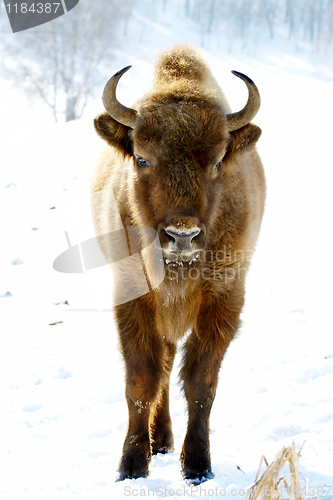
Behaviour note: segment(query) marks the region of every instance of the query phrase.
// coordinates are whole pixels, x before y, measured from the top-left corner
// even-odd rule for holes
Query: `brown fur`
[[[212,477],[209,448],[209,414],[215,396],[219,369],[224,355],[239,326],[239,316],[243,306],[245,277],[259,232],[265,200],[265,181],[262,166],[254,146],[262,131],[252,123],[230,134],[228,130],[226,115],[230,111],[223,95],[202,58],[190,47],[178,46],[163,54],[157,62],[152,91],[136,104],[139,119],[133,130],[119,124],[105,113],[95,119],[96,131],[107,143],[93,176],[92,193],[99,193],[100,201],[94,209],[93,214],[97,234],[112,232],[112,215],[108,209],[107,188],[113,188],[124,226],[148,226],[157,229],[163,250],[168,246],[167,228],[180,226],[186,230],[198,227],[201,231],[195,241],[200,257],[192,261],[175,256],[171,260],[165,259],[166,278],[158,287],[141,297],[116,307],[115,311],[122,350],[126,366],[126,396],[129,413],[129,425],[119,469],[120,479],[147,476],[151,453],[164,452],[174,449],[168,403],[168,384],[178,339],[190,331],[183,348],[183,364],[180,374],[189,411],[188,426],[181,455],[183,477],[193,480],[204,480]],[[116,279],[116,287],[131,287],[136,278],[129,281],[123,276]],[[137,165],[137,156],[149,161],[150,167]],[[103,251],[107,255],[112,249],[104,247]]]

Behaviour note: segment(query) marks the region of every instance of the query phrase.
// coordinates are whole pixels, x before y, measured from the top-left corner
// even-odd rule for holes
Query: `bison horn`
[[[255,84],[250,78],[245,75],[241,73],[236,71],[232,71],[233,74],[238,77],[244,81],[248,89],[249,93],[248,100],[245,106],[242,110],[235,113],[229,114],[227,116],[229,127],[230,132],[237,130],[251,122],[251,121],[257,113],[260,107],[260,95],[258,90]]]
[[[119,80],[123,74],[131,68],[129,65],[113,75],[106,84],[103,93],[102,99],[104,106],[106,110],[113,119],[122,124],[128,127],[133,128],[136,120],[137,112],[135,109],[128,108],[119,103],[116,97],[116,88]]]

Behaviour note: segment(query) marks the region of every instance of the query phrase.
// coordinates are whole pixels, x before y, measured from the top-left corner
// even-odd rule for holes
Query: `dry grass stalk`
[[[298,466],[298,460],[300,456],[300,451],[296,453],[295,443],[293,442],[291,446],[286,448],[284,447],[276,456],[273,462],[269,466],[266,457],[262,456],[256,478],[254,483],[246,492],[245,500],[255,500],[259,499],[264,500],[283,500],[281,494],[281,483],[282,483],[288,495],[289,500],[302,500],[301,495],[301,491],[300,478]],[[287,462],[289,464],[290,476],[289,484],[284,476],[278,477],[282,469]],[[259,475],[264,462],[267,467],[259,480]]]

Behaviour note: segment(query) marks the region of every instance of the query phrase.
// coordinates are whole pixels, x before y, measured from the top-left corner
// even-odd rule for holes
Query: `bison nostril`
[[[181,228],[183,229],[178,229],[174,227],[166,227],[165,231],[170,241],[172,248],[172,250],[177,251],[190,251],[192,248],[192,240],[197,236],[198,236],[201,231],[199,228],[187,229]]]
[[[176,238],[175,237],[172,233],[172,231],[170,231],[167,229],[165,229],[165,232],[167,236],[167,238],[170,242],[174,244],[176,242]]]

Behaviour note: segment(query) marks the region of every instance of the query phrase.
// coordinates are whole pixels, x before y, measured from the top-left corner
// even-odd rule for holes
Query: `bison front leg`
[[[161,380],[163,375],[163,348],[161,340],[156,331],[154,319],[152,312],[145,304],[144,300],[138,299],[137,300],[117,307],[116,312],[121,344],[126,367],[126,397],[128,408],[128,428],[126,437],[124,442],[122,456],[120,461],[118,479],[146,477],[148,473],[148,467],[151,456],[151,451],[149,431],[149,421],[151,409],[158,394]]]
[[[183,381],[183,387],[188,407],[188,425],[181,455],[182,472],[184,478],[198,483],[213,477],[210,456],[209,431],[209,416],[215,396],[220,365],[228,346],[235,334],[239,323],[239,316],[243,303],[243,299],[238,300],[223,296],[216,300],[212,300],[209,305],[205,305],[198,316],[197,325],[185,344],[184,349],[183,367],[180,374]]]

